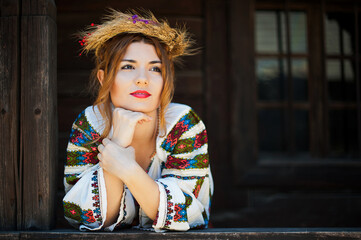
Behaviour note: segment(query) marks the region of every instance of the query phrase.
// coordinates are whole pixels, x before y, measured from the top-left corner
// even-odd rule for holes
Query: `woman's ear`
[[[102,69],[98,70],[97,75],[97,77],[101,85],[103,85],[104,74],[104,70],[100,70]]]

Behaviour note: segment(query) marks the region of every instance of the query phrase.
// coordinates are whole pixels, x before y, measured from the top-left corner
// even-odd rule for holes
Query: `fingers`
[[[106,138],[105,137],[102,141],[103,145],[106,146],[110,141],[110,139]]]
[[[102,144],[101,143],[98,147],[98,151],[101,153],[104,149],[104,145]]]
[[[103,151],[105,147],[110,141],[108,138],[104,138],[102,141],[102,145],[101,143],[98,147],[98,151],[100,152],[104,152]]]
[[[134,118],[135,122],[136,122],[140,124],[142,124],[142,123],[151,121],[152,119],[151,117],[143,113],[139,113],[139,115],[138,113],[136,117],[135,115],[135,120]]]
[[[121,108],[116,108],[113,112],[113,114],[123,118],[135,124],[138,123],[142,123],[151,121],[152,119],[151,117],[141,112],[136,112],[128,110]]]

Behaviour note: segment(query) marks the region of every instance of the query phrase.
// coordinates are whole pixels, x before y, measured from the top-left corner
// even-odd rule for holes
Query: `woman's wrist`
[[[136,161],[133,162],[128,165],[130,166],[127,166],[127,169],[125,169],[120,177],[126,185],[131,184],[132,181],[137,180],[137,179],[140,175],[144,173],[144,171]]]
[[[104,169],[103,168],[103,173],[105,177],[106,178],[111,179],[112,182],[117,183],[117,185],[123,185],[124,183],[123,181],[119,176],[115,175],[112,173]]]

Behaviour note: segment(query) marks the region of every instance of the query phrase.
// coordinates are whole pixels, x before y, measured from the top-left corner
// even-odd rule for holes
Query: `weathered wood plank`
[[[19,14],[20,7],[19,0],[0,0],[0,17],[13,16],[18,16]]]
[[[229,5],[230,13],[229,19],[230,31],[231,74],[232,82],[232,96],[234,96],[232,103],[232,130],[231,134],[232,138],[232,158],[234,167],[236,182],[239,182],[242,174],[251,164],[256,164],[258,144],[257,141],[257,125],[256,90],[254,47],[254,21],[253,0],[240,1],[232,0]]]
[[[354,229],[276,229],[235,229],[230,228],[226,229],[216,229],[200,230],[184,232],[174,232],[158,233],[135,230],[126,230],[119,232],[84,232],[64,230],[63,231],[35,232],[5,233],[3,234],[4,238],[0,235],[0,239],[9,239],[5,237],[14,237],[10,239],[61,239],[67,240],[88,239],[90,240],[95,239],[99,240],[104,239],[110,240],[117,239],[137,239],[172,240],[205,239],[209,240],[214,239],[225,239],[234,240],[238,239],[257,240],[317,240],[321,239],[336,240],[357,239],[361,239],[361,230],[356,228]]]
[[[326,105],[327,93],[325,79],[324,52],[324,39],[323,34],[318,34],[324,32],[323,25],[323,16],[321,13],[321,3],[316,1],[311,9],[310,7],[309,14],[308,27],[310,36],[321,36],[316,38],[310,38],[308,42],[310,55],[309,60],[309,85],[310,83],[309,92],[309,97],[311,105],[310,114],[310,151],[313,157],[321,158],[327,156],[328,150],[328,143],[327,139],[328,127],[327,121],[328,117],[328,113],[325,109]]]
[[[205,69],[205,82],[204,84],[205,96],[206,116],[205,120],[207,128],[209,140],[209,148],[212,171],[215,181],[215,188],[216,193],[212,203],[212,207],[224,207],[230,199],[228,195],[230,192],[231,185],[229,182],[231,178],[232,166],[229,148],[230,140],[229,136],[230,132],[230,108],[229,99],[233,96],[230,96],[230,92],[233,88],[229,73],[228,57],[227,28],[229,24],[227,20],[227,1],[217,0],[209,0],[205,6]]]
[[[18,41],[19,43],[18,28],[19,18],[15,16],[13,17],[1,17],[0,20],[0,132],[1,136],[0,141],[0,213],[0,230],[15,230],[17,226],[17,191],[19,186],[17,181],[17,167],[19,147],[19,95],[18,89],[19,83],[19,56]]]
[[[185,0],[179,1],[157,0],[150,1],[138,0],[129,1],[107,0],[100,1],[94,0],[90,0],[86,2],[80,1],[63,0],[59,1],[58,8],[59,11],[83,12],[85,4],[88,12],[97,13],[100,11],[104,11],[106,7],[111,7],[115,9],[123,10],[132,9],[138,9],[140,8],[149,9],[156,14],[165,15],[183,15],[198,16],[202,14],[203,0]]]
[[[54,0],[35,0],[37,1],[29,0],[22,0],[21,3],[21,14],[24,16],[45,16],[45,15],[50,17],[54,20],[56,19],[57,11],[56,6]]]
[[[55,185],[55,172],[57,160],[57,100],[56,67],[56,24],[54,20],[47,16],[22,16],[21,23],[21,32],[22,36],[21,49],[21,131],[21,138],[23,149],[23,211],[22,224],[23,229],[49,229],[53,224],[54,219]]]
[[[16,240],[20,239],[20,232],[0,232],[0,239],[9,240]]]

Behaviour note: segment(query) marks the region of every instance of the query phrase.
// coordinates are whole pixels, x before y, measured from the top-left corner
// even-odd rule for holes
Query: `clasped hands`
[[[99,152],[98,156],[99,162],[100,167],[101,167],[108,172],[122,179],[124,177],[128,174],[131,174],[131,169],[137,165],[135,158],[135,153],[134,148],[130,146],[133,139],[135,129],[137,124],[142,124],[143,122],[147,122],[151,121],[151,117],[143,113],[139,112],[135,112],[121,108],[116,108],[113,112],[113,119],[112,123],[113,127],[113,135],[111,139],[105,137],[102,142],[98,147]]]

